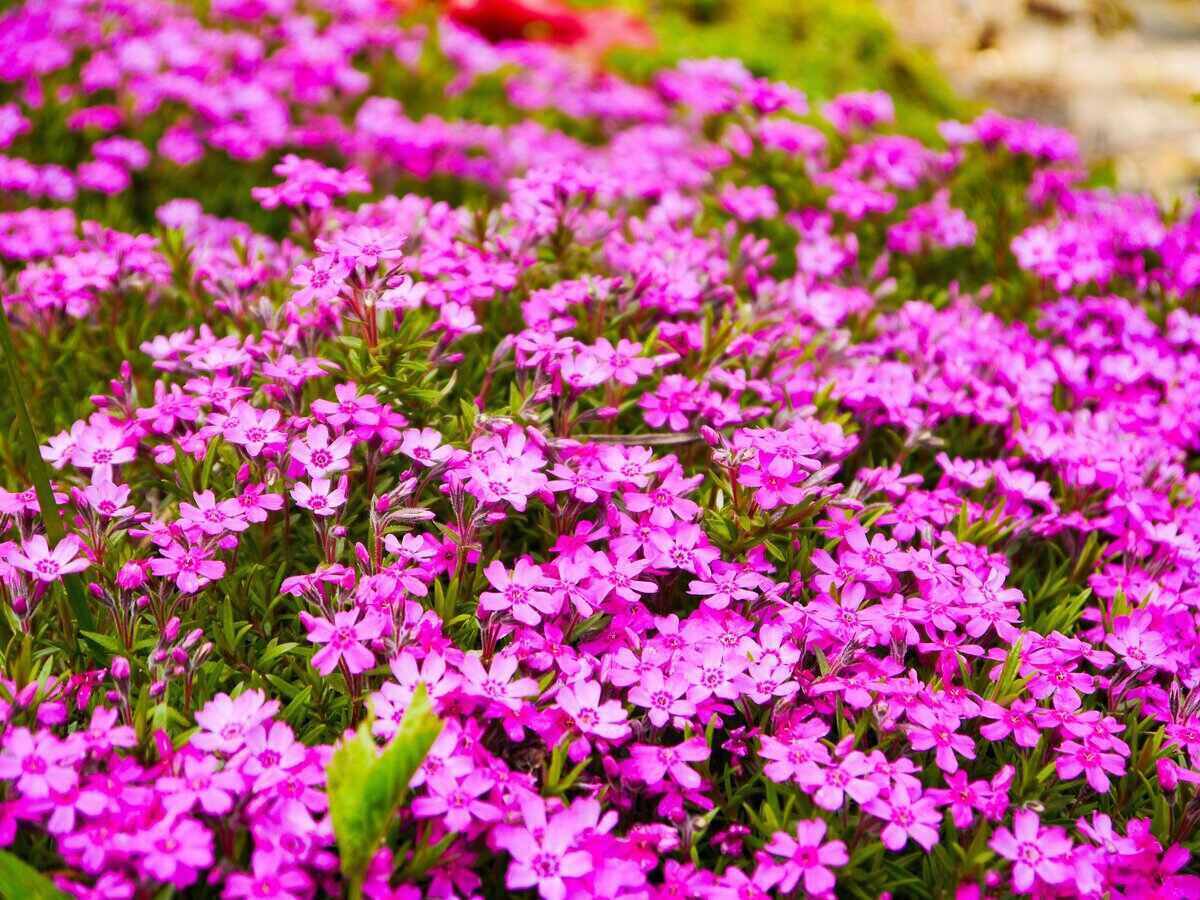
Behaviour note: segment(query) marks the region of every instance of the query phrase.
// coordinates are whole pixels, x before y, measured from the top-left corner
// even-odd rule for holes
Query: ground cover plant
[[[856,91],[821,101],[727,59],[686,60],[630,82],[543,43],[490,43],[460,26],[380,0],[214,0],[202,8],[149,0],[22,3],[0,17],[0,219],[6,376],[0,498],[0,892],[13,897],[491,897],[1194,897],[1200,774],[1199,493],[1200,214],[1090,187],[1069,133],[991,113],[941,124],[936,142],[905,137],[888,94]]]

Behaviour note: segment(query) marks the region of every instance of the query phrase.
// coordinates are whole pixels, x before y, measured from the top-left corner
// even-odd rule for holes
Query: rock
[[[904,38],[931,50],[958,89],[986,104],[1015,115],[1032,116],[1076,131],[1090,163],[1111,160],[1121,186],[1169,195],[1194,190],[1200,175],[1200,107],[1193,99],[1200,91],[1200,4],[1189,0],[1137,0],[1136,4],[1113,0],[878,0]]]

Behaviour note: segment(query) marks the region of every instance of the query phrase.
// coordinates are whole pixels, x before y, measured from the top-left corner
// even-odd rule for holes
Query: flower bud
[[[125,590],[137,590],[146,582],[146,574],[144,568],[136,561],[131,560],[123,565],[117,574],[116,579],[118,585]]]
[[[129,661],[124,656],[116,656],[111,661],[109,667],[109,672],[112,677],[120,682],[128,679],[130,675],[131,669]]]

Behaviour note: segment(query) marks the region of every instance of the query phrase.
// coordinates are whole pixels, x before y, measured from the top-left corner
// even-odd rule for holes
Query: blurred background
[[[1196,189],[1200,175],[1200,0],[624,0],[576,0],[575,6],[621,8],[653,34],[654,45],[613,50],[607,58],[632,73],[691,54],[740,56],[756,74],[788,79],[819,99],[850,89],[882,88],[896,95],[903,128],[928,138],[939,118],[971,116],[985,106],[1069,128],[1080,137],[1089,163],[1122,188],[1152,191],[1166,198]]]
[[[1013,114],[1031,116],[1069,128],[1077,134],[1092,161],[1110,161],[1116,181],[1124,187],[1174,194],[1195,188],[1200,171],[1200,0],[877,0],[902,38],[930,51],[954,86],[962,93]]]

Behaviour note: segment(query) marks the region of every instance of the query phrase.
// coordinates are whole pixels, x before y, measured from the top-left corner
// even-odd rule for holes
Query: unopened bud
[[[135,590],[141,587],[146,581],[146,573],[142,566],[134,561],[129,561],[122,566],[116,577],[117,584],[124,590]]]
[[[125,657],[117,656],[111,660],[109,667],[110,674],[115,680],[123,681],[129,678],[131,671],[130,663]]]

